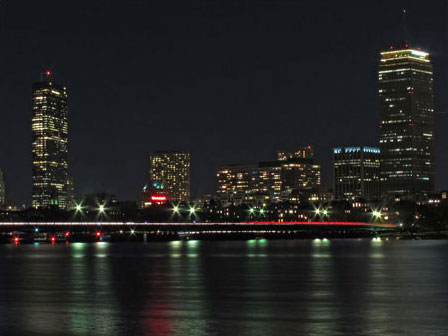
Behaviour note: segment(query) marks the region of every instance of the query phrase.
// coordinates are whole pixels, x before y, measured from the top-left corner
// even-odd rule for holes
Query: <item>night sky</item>
[[[240,2],[60,1],[32,1],[2,0],[0,7],[0,58],[0,165],[5,173],[8,198],[29,205],[31,198],[31,87],[45,69],[52,69],[57,81],[69,88],[69,166],[78,194],[105,191],[115,193],[119,199],[135,199],[148,176],[149,154],[156,150],[172,149],[189,150],[192,154],[192,196],[214,192],[216,167],[228,163],[248,163],[274,159],[276,149],[289,149],[309,143],[315,147],[317,161],[323,165],[323,185],[332,186],[332,147],[340,145],[377,145],[378,106],[377,101],[377,67],[379,52],[402,38],[401,8],[407,8],[408,41],[431,53],[435,75],[437,189],[448,189],[448,6],[441,1],[358,1]]]

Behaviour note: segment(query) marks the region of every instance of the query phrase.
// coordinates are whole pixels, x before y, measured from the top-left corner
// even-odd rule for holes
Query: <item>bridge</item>
[[[120,241],[174,240],[183,239],[208,239],[213,240],[266,238],[340,238],[355,237],[376,237],[381,234],[395,232],[397,228],[396,224],[382,223],[350,222],[285,222],[249,221],[247,222],[175,222],[163,223],[129,222],[0,222],[0,242],[46,242],[97,241],[101,240]]]

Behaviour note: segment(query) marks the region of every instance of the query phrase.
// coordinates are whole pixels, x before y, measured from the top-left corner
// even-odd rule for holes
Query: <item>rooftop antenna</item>
[[[407,15],[407,11],[406,9],[402,9],[401,14],[402,12],[402,31],[404,42],[404,44],[406,48],[409,46],[408,39],[407,20],[406,19]]]

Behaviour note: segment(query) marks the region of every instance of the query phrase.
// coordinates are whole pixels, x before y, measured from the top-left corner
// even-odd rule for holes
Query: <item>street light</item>
[[[252,207],[250,208],[249,209],[249,214],[252,215],[255,213],[255,209]]]
[[[180,210],[178,205],[176,205],[172,208],[173,214],[179,214],[179,212]]]
[[[381,211],[377,210],[373,210],[372,213],[372,217],[373,215],[374,219],[381,219],[382,216]]]
[[[193,206],[192,205],[189,209],[189,212],[190,216],[195,215],[196,211],[196,208]]]
[[[259,213],[260,211],[260,215],[264,215],[265,211],[265,209],[264,208],[260,208]]]
[[[103,219],[103,215],[105,215],[106,211],[106,209],[105,204],[100,204],[98,210],[98,214],[101,222]]]

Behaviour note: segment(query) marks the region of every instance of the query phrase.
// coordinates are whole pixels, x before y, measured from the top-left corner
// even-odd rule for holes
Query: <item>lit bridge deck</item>
[[[374,237],[382,233],[394,232],[397,228],[395,224],[381,223],[347,222],[242,222],[236,223],[216,222],[212,223],[204,222],[193,223],[189,222],[175,223],[114,222],[0,222],[0,242],[7,242],[12,240],[16,242],[57,241],[88,241],[103,240],[120,241],[133,240],[137,241],[146,240],[206,239],[249,239],[258,237],[271,238],[277,238],[356,237]]]
[[[48,228],[58,228],[101,227],[108,228],[125,227],[129,228],[131,227],[144,229],[161,228],[171,228],[175,229],[186,228],[196,228],[199,230],[212,227],[213,228],[220,227],[228,229],[235,229],[251,227],[256,228],[308,228],[336,227],[345,228],[381,229],[392,229],[398,226],[394,224],[384,223],[350,222],[334,222],[330,221],[312,222],[299,221],[287,222],[261,221],[237,222],[159,222],[113,222],[97,221],[95,222],[0,222],[0,230],[7,228],[9,229],[14,228],[20,229],[25,228],[33,228],[37,227]]]

